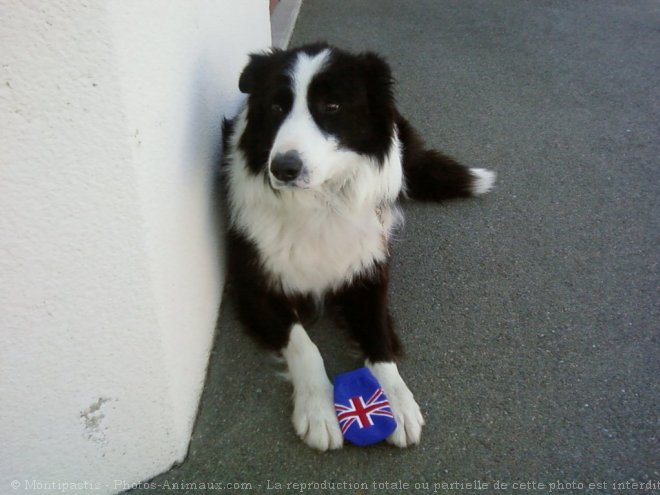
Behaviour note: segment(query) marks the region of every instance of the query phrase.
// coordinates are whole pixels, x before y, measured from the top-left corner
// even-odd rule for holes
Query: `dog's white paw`
[[[404,385],[403,387],[387,393],[397,425],[396,429],[387,439],[388,442],[398,447],[405,447],[418,444],[420,441],[422,427],[425,423],[419,407],[408,387]]]
[[[344,442],[335,412],[333,396],[333,388],[325,371],[322,358],[317,348],[312,342],[301,325],[296,324],[292,327],[289,337],[289,342],[282,352],[288,366],[290,378],[294,387],[294,410],[292,420],[296,433],[311,447],[322,451],[340,448]]]
[[[327,386],[311,388],[304,390],[296,391],[294,399],[294,411],[292,419],[296,433],[311,447],[321,451],[342,448],[343,438],[336,415],[334,405],[332,387],[328,381]]]
[[[419,407],[411,392],[399,374],[395,363],[367,363],[367,365],[382,386],[389,400],[397,425],[396,430],[386,439],[390,443],[401,448],[419,444],[421,437],[421,430],[425,423]]]

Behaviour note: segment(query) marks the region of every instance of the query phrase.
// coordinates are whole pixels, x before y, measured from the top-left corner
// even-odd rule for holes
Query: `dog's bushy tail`
[[[424,201],[440,201],[457,198],[474,196],[486,193],[493,187],[496,175],[490,170],[479,168],[469,168],[459,163],[452,158],[436,150],[427,149],[411,125],[402,117],[398,115],[397,122],[399,137],[403,150],[403,165],[405,180],[405,195],[412,199]]]

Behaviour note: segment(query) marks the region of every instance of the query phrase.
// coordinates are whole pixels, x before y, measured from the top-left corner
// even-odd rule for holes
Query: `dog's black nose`
[[[303,165],[300,155],[297,150],[290,150],[285,153],[279,153],[272,159],[270,167],[271,173],[278,179],[285,182],[293,181],[299,175]]]

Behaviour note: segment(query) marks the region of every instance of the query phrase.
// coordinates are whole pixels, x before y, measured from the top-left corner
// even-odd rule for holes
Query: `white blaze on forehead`
[[[320,72],[328,59],[330,54],[330,50],[325,49],[317,54],[311,56],[303,52],[299,54],[294,66],[290,73],[293,80],[294,102],[293,112],[302,109],[307,110],[307,94],[308,88],[314,76]]]
[[[336,144],[333,139],[328,139],[323,135],[314,121],[307,104],[308,89],[312,80],[323,68],[329,58],[330,50],[326,49],[315,55],[300,53],[289,73],[292,80],[293,106],[277,133],[270,153],[269,162],[279,153],[285,153],[290,150],[297,150],[302,157],[304,165],[303,171],[297,181],[297,185],[305,187],[322,182],[325,176],[326,154],[335,150]]]

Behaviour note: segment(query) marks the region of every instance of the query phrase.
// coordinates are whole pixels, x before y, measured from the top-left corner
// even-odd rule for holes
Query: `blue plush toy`
[[[348,441],[359,446],[367,446],[381,441],[390,435],[396,428],[396,423],[388,400],[381,386],[368,368],[364,367],[354,371],[343,373],[336,376],[334,384],[334,399],[336,412],[343,436]]]

